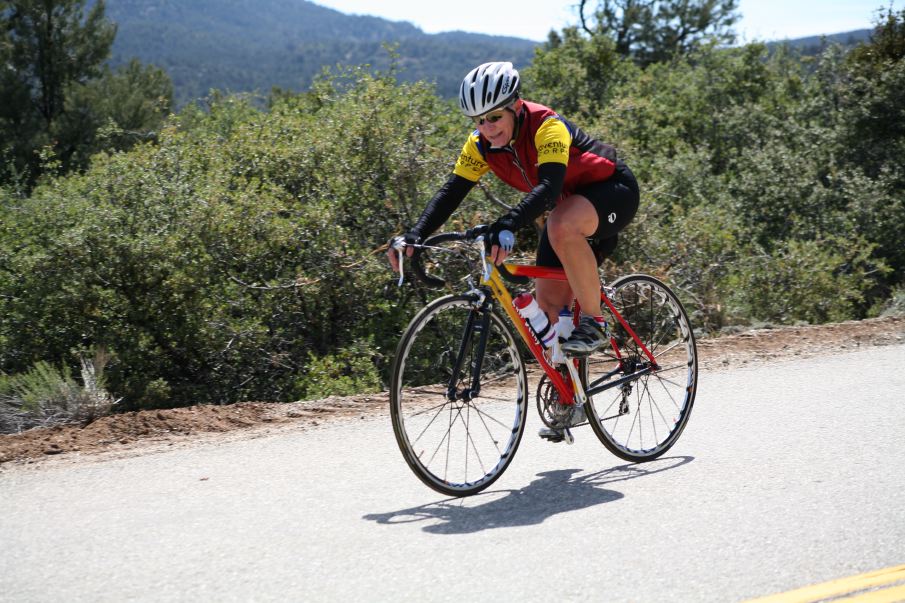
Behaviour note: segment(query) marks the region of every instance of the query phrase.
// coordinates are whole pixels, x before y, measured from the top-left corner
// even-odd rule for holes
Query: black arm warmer
[[[533,188],[519,204],[508,213],[508,217],[512,219],[513,225],[517,228],[524,226],[541,215],[546,210],[554,205],[561,193],[566,171],[566,165],[554,162],[542,163],[538,168],[538,185]]]
[[[412,230],[424,239],[440,227],[452,214],[476,183],[457,175],[453,174],[439,190],[429,202],[423,211],[421,216]]]

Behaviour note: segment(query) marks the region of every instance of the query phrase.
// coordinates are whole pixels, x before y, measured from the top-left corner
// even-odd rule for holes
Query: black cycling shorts
[[[588,240],[595,254],[599,266],[615,250],[618,240],[618,233],[633,220],[638,208],[640,199],[638,184],[630,169],[620,161],[613,176],[607,180],[586,185],[578,189],[574,192],[587,198],[595,207],[599,218],[599,225],[597,230]],[[537,248],[536,265],[548,267],[563,267],[550,243],[545,225]]]

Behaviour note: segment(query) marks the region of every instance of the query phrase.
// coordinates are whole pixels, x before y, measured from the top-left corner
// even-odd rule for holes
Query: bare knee
[[[594,234],[598,226],[599,221],[594,206],[581,196],[572,196],[565,203],[564,207],[558,207],[549,215],[546,226],[551,245],[558,255],[561,251],[580,243],[584,243],[588,237]]]
[[[546,224],[547,231],[550,242],[555,249],[563,244],[577,239],[582,241],[584,238],[580,226],[576,221],[565,219],[553,212],[550,216]]]

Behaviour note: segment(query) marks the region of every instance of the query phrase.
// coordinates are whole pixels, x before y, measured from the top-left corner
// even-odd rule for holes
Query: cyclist
[[[619,232],[633,219],[639,204],[639,187],[630,169],[616,157],[615,148],[599,142],[548,107],[519,98],[520,75],[510,62],[491,62],[480,65],[468,73],[460,86],[459,107],[477,125],[466,141],[449,179],[429,202],[414,227],[401,236],[408,245],[418,244],[446,221],[481,177],[490,170],[504,182],[526,194],[522,201],[490,226],[491,259],[499,266],[512,249],[500,244],[499,234],[504,231],[514,232],[550,210],[536,251],[537,265],[564,268],[568,281],[536,280],[536,298],[553,325],[558,319],[558,312],[577,298],[583,313],[579,324],[561,348],[570,355],[590,354],[605,342],[601,307],[598,266],[615,248]],[[392,247],[387,252],[393,270],[399,272],[398,260]],[[410,257],[414,250],[411,246],[405,251]]]

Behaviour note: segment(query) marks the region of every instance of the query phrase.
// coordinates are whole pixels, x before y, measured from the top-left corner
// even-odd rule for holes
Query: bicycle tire
[[[611,346],[579,362],[579,371],[585,386],[607,382],[648,369],[654,369],[629,383],[589,396],[587,414],[592,429],[606,448],[621,459],[637,462],[649,461],[659,457],[675,444],[688,422],[696,394],[698,381],[698,362],[695,338],[687,313],[678,298],[665,283],[649,275],[635,274],[616,279],[611,286],[613,304],[658,362],[658,368],[653,368],[640,346],[614,318],[610,323],[612,340],[622,356],[620,361]]]
[[[427,305],[411,321],[399,342],[393,364],[390,388],[390,408],[395,437],[404,458],[411,469],[421,481],[434,490],[452,496],[468,496],[482,491],[499,478],[511,462],[523,435],[527,413],[528,389],[527,374],[510,325],[492,305],[479,303],[475,295],[461,294],[442,297]],[[476,353],[481,337],[480,329],[468,329],[469,317],[480,324],[486,313],[488,330],[484,358],[480,373],[480,391],[474,399],[449,399],[449,383],[461,394],[471,382]],[[453,380],[456,359],[461,356],[466,360]]]

